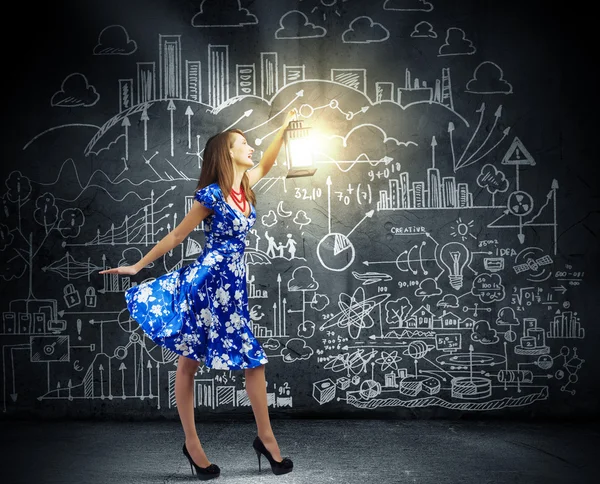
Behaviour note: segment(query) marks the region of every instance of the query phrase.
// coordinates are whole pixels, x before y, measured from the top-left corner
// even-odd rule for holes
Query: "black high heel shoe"
[[[257,436],[252,444],[258,458],[259,472],[261,471],[261,453],[268,459],[273,473],[277,475],[285,474],[291,472],[293,468],[293,463],[290,459],[286,457],[279,461],[274,460],[271,454],[266,448],[260,438]]]
[[[186,456],[190,463],[192,474],[194,474],[194,468],[197,476],[200,480],[207,480],[219,477],[220,473],[220,468],[216,464],[212,464],[204,468],[197,465],[193,460],[187,449],[185,442],[183,445],[183,454]]]

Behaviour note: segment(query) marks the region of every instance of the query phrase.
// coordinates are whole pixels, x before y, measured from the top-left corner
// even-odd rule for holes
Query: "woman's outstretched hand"
[[[289,124],[292,120],[295,120],[297,114],[298,114],[297,110],[294,108],[292,109],[286,113],[286,117],[284,121],[282,126],[283,128],[287,128]]]
[[[140,271],[134,266],[121,266],[113,268],[112,268],[100,271],[99,274],[109,274],[130,275],[134,275],[138,273]]]

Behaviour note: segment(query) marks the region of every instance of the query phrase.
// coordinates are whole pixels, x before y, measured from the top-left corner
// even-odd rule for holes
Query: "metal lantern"
[[[309,137],[310,127],[303,127],[303,122],[300,120],[290,122],[286,131],[286,156],[288,164],[288,172],[286,178],[312,176],[316,171],[316,167],[314,167],[314,162],[311,142]]]

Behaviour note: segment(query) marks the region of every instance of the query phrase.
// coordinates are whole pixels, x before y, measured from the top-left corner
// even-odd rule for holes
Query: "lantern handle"
[[[296,120],[298,112],[295,107],[286,113],[286,117],[284,121],[283,126],[288,127],[290,122]]]

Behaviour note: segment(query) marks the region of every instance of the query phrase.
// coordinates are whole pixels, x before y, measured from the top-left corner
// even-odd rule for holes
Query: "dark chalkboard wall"
[[[266,350],[269,405],[273,415],[455,416],[460,415],[592,415],[598,411],[597,356],[599,198],[589,129],[596,78],[587,73],[586,28],[542,2],[421,1],[413,0],[152,1],[119,2],[108,0],[23,8],[10,20],[19,33],[5,43],[5,107],[0,221],[2,388],[3,415],[174,417],[175,355],[153,344],[128,315],[123,290],[195,261],[205,243],[201,226],[181,245],[132,278],[101,276],[98,270],[135,262],[182,220],[191,205],[207,137],[230,126],[244,131],[258,158],[291,106],[313,133],[316,174],[290,179],[283,150],[273,170],[256,185],[259,218],[247,241],[246,257],[252,328]],[[195,380],[195,406],[202,412],[222,415],[250,413],[242,372],[209,370],[201,366]]]

